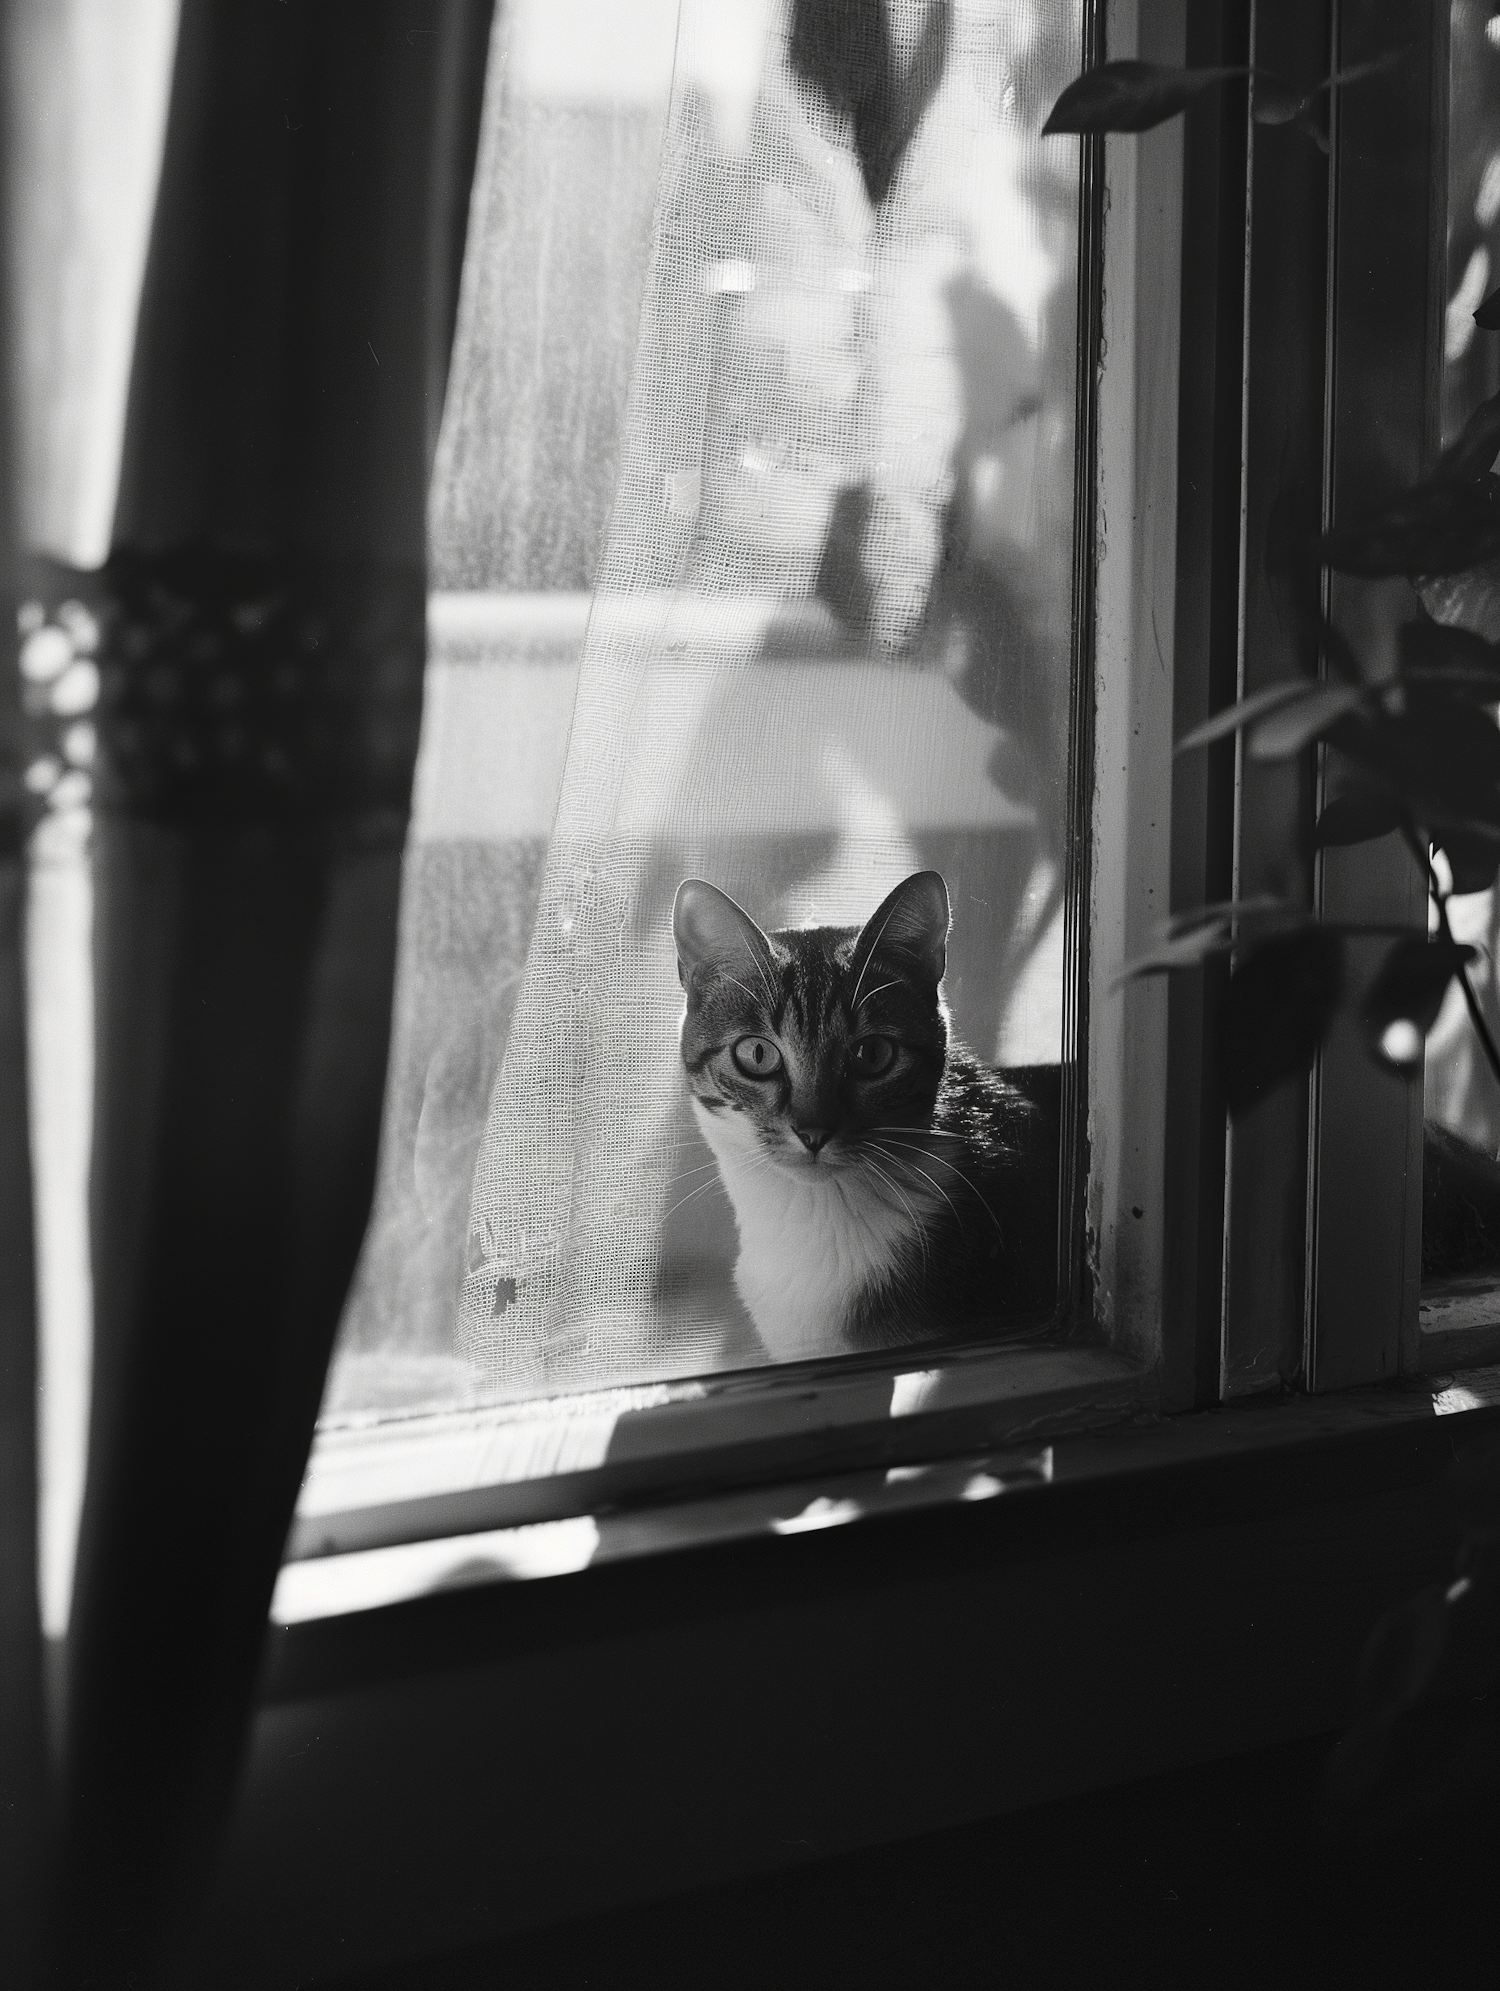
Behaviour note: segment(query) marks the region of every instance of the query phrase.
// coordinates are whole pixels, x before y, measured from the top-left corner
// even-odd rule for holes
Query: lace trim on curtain
[[[181,548],[157,555],[117,551],[104,570],[96,804],[107,811],[165,822],[299,821],[356,815],[381,818],[398,841],[408,809],[420,726],[425,645],[425,587],[422,572],[379,562],[233,556],[210,548]]]

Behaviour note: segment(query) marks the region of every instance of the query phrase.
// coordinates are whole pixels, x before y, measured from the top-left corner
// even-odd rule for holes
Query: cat
[[[862,928],[820,927],[764,932],[734,899],[697,878],[679,886],[672,915],[679,974],[686,998],[679,1043],[694,1115],[717,1164],[740,1234],[735,1285],[770,1357],[782,1362],[947,1337],[1047,1309],[1056,1273],[1056,1173],[1035,1150],[1035,1106],[951,1037],[942,986],[950,921],[947,887],[938,872],[924,870],[897,885]]]

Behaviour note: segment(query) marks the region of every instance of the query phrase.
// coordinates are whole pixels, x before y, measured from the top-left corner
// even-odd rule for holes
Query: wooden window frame
[[[1320,773],[1254,766],[1233,743],[1174,759],[1171,742],[1227,703],[1300,667],[1265,564],[1278,505],[1315,530],[1335,516],[1343,492],[1413,477],[1434,452],[1438,313],[1431,193],[1446,83],[1446,13],[1427,0],[1428,56],[1334,97],[1328,155],[1298,133],[1256,126],[1242,87],[1210,92],[1189,116],[1142,136],[1084,143],[1081,205],[1079,490],[1078,673],[1095,687],[1074,718],[1075,791],[1089,797],[1068,894],[1074,1035],[1065,1051],[1064,1287],[1072,1308],[1054,1345],[924,1351],[663,1386],[654,1402],[629,1391],[451,1416],[380,1435],[327,1433],[315,1450],[310,1492],[288,1548],[293,1561],[554,1520],[630,1503],[982,1453],[1074,1426],[1288,1390],[1348,1388],[1421,1367],[1416,1321],[1420,1226],[1420,1090],[1376,1073],[1348,1029],[1336,1031],[1306,1085],[1290,1084],[1231,1126],[1216,1070],[1227,963],[1190,976],[1117,985],[1119,966],[1147,945],[1164,912],[1267,889],[1298,894],[1335,915],[1421,924],[1425,899],[1403,853],[1378,845],[1306,859]],[[1315,76],[1383,52],[1410,14],[1394,0],[1361,9],[1242,0],[1109,0],[1089,12],[1089,45],[1154,60]],[[1381,406],[1380,469],[1368,463],[1369,405]],[[1489,1344],[1447,1337],[1448,1355],[1485,1360]],[[1389,169],[1391,129],[1406,131],[1405,169]]]
[[[1083,141],[1081,170],[1074,681],[1070,784],[1076,815],[1066,889],[1069,1038],[1063,1048],[1060,1302],[1045,1342],[908,1350],[665,1384],[655,1391],[609,1390],[508,1408],[409,1420],[378,1438],[332,1432],[319,1437],[289,1555],[296,1560],[588,1513],[601,1502],[664,1500],[716,1482],[727,1489],[808,1472],[899,1466],[965,1450],[985,1454],[1028,1434],[1156,1407],[1163,1351],[1152,1267],[1160,1255],[1164,991],[1146,987],[1121,997],[1109,984],[1123,956],[1165,904],[1166,818],[1158,803],[1172,720],[1153,626],[1171,625],[1174,426],[1156,422],[1156,405],[1171,400],[1180,136],[1171,130],[1146,141],[1148,192],[1167,228],[1136,231],[1136,152]],[[1130,281],[1117,292],[1102,281],[1110,214],[1126,226]],[[1116,502],[1151,523],[1145,544],[1099,523]],[[1134,873],[1098,863],[1098,852],[1124,850],[1144,833],[1152,849]],[[1098,51],[1106,31],[1106,0],[1085,0],[1085,51]],[[566,1442],[583,1430],[580,1416],[611,1422],[604,1449]],[[1138,417],[1140,355],[1150,354],[1152,410]],[[1144,619],[1132,623],[1126,603],[1140,596],[1143,558],[1150,564]],[[1122,918],[1136,872],[1158,884]],[[432,1441],[444,1428],[452,1435],[447,1470]],[[560,1472],[546,1462],[562,1454],[589,1461]],[[1093,765],[1123,769],[1120,778],[1092,782]],[[1143,455],[1136,444],[1140,418],[1155,439]],[[361,1491],[341,1505],[338,1482]]]

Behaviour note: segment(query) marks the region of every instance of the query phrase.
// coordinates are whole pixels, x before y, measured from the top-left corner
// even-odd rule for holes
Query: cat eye
[[[783,1060],[779,1049],[771,1039],[758,1036],[748,1036],[737,1041],[732,1048],[733,1062],[742,1073],[753,1078],[764,1078],[774,1075],[782,1068]]]
[[[891,1039],[880,1036],[867,1036],[857,1040],[850,1048],[849,1059],[857,1075],[864,1077],[878,1076],[889,1070],[896,1056],[896,1045]]]

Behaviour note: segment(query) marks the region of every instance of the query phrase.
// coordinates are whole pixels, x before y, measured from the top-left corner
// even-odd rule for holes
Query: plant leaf
[[[1459,480],[1480,478],[1490,470],[1500,449],[1500,392],[1478,405],[1458,435],[1441,454],[1433,473],[1433,480]]]
[[[1318,544],[1323,562],[1337,570],[1369,578],[1400,575],[1436,575],[1456,573],[1478,565],[1500,553],[1500,480],[1488,474],[1459,481],[1445,475],[1411,488],[1362,521],[1330,530]]]
[[[1456,823],[1468,828],[1500,827],[1500,792],[1488,779],[1478,778],[1462,759],[1451,760],[1431,732],[1381,712],[1355,714],[1340,723],[1329,736],[1329,743],[1403,799],[1417,824]],[[1462,710],[1461,701],[1450,701]]]
[[[1500,827],[1500,735],[1489,713],[1445,688],[1417,677],[1392,680],[1386,688],[1386,709],[1353,713],[1328,732],[1329,742],[1377,777],[1377,783],[1403,796],[1416,823],[1441,823],[1469,828]]]
[[[1414,935],[1394,942],[1361,1005],[1360,1019],[1370,1051],[1380,1065],[1409,1074],[1421,1066],[1425,1036],[1438,1016],[1449,982],[1475,954],[1473,948],[1453,942]]]
[[[1171,939],[1204,924],[1263,918],[1299,919],[1304,917],[1301,911],[1284,900],[1269,894],[1259,894],[1246,899],[1215,902],[1178,913],[1167,920],[1160,930],[1162,939]]]
[[[1330,153],[1330,141],[1326,127],[1322,121],[1317,118],[1310,107],[1300,113],[1294,121],[1295,127],[1307,133],[1317,147],[1327,157]]]
[[[1490,889],[1500,871],[1500,828],[1492,831],[1465,825],[1434,825],[1431,830],[1432,842],[1444,852],[1452,877],[1452,889],[1455,894],[1462,895]]]
[[[1334,73],[1319,88],[1319,93],[1334,86],[1344,87],[1374,75],[1394,70],[1410,52],[1411,44],[1402,44],[1380,56],[1371,58]]]
[[[1367,703],[1369,695],[1363,687],[1343,685],[1313,687],[1308,696],[1286,706],[1258,722],[1250,733],[1248,744],[1249,755],[1258,762],[1274,762],[1292,758],[1314,740]]]
[[[1179,753],[1209,745],[1291,702],[1313,694],[1322,688],[1315,680],[1291,680],[1268,687],[1222,710],[1179,740],[1174,751]]]
[[[1252,115],[1255,122],[1267,126],[1277,126],[1294,122],[1310,103],[1315,93],[1304,93],[1270,72],[1257,72],[1255,77]]]
[[[1394,67],[1408,51],[1402,48],[1334,73],[1305,93],[1267,72],[1256,71],[1253,117],[1256,122],[1265,125],[1299,124],[1327,151],[1326,139],[1309,113],[1319,98],[1335,86],[1343,87]]]
[[[1408,818],[1400,802],[1385,790],[1368,783],[1353,783],[1325,806],[1319,817],[1314,834],[1314,847],[1346,846],[1376,839],[1404,826]]]
[[[1472,315],[1477,327],[1487,331],[1500,331],[1500,286],[1486,296]]]
[[[1456,697],[1446,686],[1411,679],[1401,688],[1405,711],[1394,721],[1425,746],[1434,764],[1446,766],[1446,779],[1460,788],[1465,782],[1500,795],[1500,731],[1489,714],[1471,701]],[[1463,810],[1452,807],[1441,813],[1450,821]]]
[[[1084,73],[1062,91],[1042,128],[1042,135],[1140,132],[1151,129],[1183,111],[1197,97],[1214,84],[1249,74],[1244,66],[1187,69],[1124,59],[1105,63]]]
[[[1398,631],[1400,666],[1404,674],[1451,686],[1468,688],[1473,696],[1491,694],[1491,702],[1500,700],[1500,648],[1467,628],[1425,619],[1404,624]]]
[[[1176,937],[1165,940],[1124,965],[1113,978],[1111,989],[1117,989],[1129,981],[1151,975],[1196,968],[1216,953],[1228,951],[1234,944],[1229,923],[1225,921],[1210,921]]]
[[[1308,1068],[1337,1008],[1342,986],[1343,949],[1339,935],[1314,923],[1290,933],[1275,935],[1242,954],[1232,971],[1223,1014],[1222,1069],[1230,1113],[1237,1117],[1279,1083]]]

